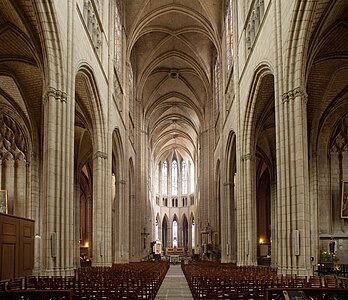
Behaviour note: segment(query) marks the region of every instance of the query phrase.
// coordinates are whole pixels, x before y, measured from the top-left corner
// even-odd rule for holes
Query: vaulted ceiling
[[[127,54],[132,58],[137,90],[136,99],[142,103],[146,129],[149,135],[149,141],[153,156],[157,158],[166,154],[174,149],[184,155],[193,158],[198,147],[199,134],[206,129],[206,111],[212,100],[212,69],[214,58],[220,50],[221,25],[224,1],[218,0],[128,0],[124,2],[126,35],[128,39]]]

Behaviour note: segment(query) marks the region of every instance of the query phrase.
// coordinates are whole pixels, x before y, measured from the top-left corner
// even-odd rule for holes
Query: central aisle
[[[170,265],[170,267],[155,298],[156,300],[169,299],[173,300],[186,299],[193,299],[192,295],[185,277],[182,271],[180,263],[176,265]]]

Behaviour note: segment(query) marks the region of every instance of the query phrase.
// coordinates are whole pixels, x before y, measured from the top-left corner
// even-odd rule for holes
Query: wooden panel
[[[11,223],[7,221],[12,221],[8,218],[5,218],[8,220],[1,222],[0,221],[1,227],[1,231],[3,242],[4,243],[16,243],[17,238],[18,234],[18,226],[19,224],[17,220],[13,220],[15,221]]]
[[[23,271],[31,271],[33,267],[32,260],[33,262],[32,247],[32,243],[24,243],[23,246],[24,259],[23,262]]]
[[[34,264],[34,222],[29,220],[21,219],[20,222],[20,243],[19,266],[19,276],[27,276],[31,275]]]
[[[2,225],[2,234],[4,235],[15,236],[16,234],[16,225],[18,225],[13,223],[9,223],[5,221],[4,221]]]
[[[1,247],[1,266],[2,264],[1,273],[1,280],[14,278],[15,276],[15,258],[16,248],[15,244],[2,244]]]
[[[23,237],[32,238],[33,234],[32,230],[32,226],[28,226],[32,224],[24,224],[23,229]]]
[[[34,264],[34,221],[10,215],[0,213],[0,252],[1,256],[0,261],[0,280],[13,278],[31,275]]]

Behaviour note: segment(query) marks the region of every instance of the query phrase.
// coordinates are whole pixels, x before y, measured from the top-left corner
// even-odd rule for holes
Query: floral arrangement
[[[322,261],[328,263],[334,263],[338,261],[339,260],[337,256],[334,252],[327,251],[323,251],[322,254]]]

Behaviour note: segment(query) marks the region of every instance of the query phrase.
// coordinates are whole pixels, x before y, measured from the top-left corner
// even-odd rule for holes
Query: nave
[[[171,264],[165,277],[156,296],[155,300],[165,300],[186,299],[193,299],[191,292],[181,267],[180,264]]]
[[[237,266],[233,264],[222,264],[216,261],[193,261],[183,260],[179,263],[171,264],[167,260],[148,261],[126,264],[115,264],[111,267],[88,267],[77,269],[73,276],[37,276],[30,276],[14,279],[0,281],[0,300],[35,299],[48,300],[111,299],[147,299],[151,300],[208,299],[271,300],[294,299],[285,297],[285,293],[292,293],[296,296],[303,297],[295,299],[309,299],[313,300],[326,299],[344,300],[348,298],[348,279],[333,274],[321,276],[304,276],[293,274],[277,274],[277,269],[266,266]]]
[[[252,267],[266,265],[277,269],[277,276],[306,276],[307,283],[319,265],[331,264],[336,276],[336,262],[348,268],[348,0],[312,0],[275,1],[269,0],[55,0],[0,0],[0,279],[4,288],[19,288],[21,293],[47,293],[58,288],[65,294],[81,297],[154,297],[161,284],[160,267],[153,270],[155,279],[148,283],[149,273],[156,264],[145,262],[149,257],[188,256],[195,259],[220,261],[215,272],[204,272],[204,267],[190,264],[184,268],[194,298],[231,297],[232,293],[255,299],[250,291],[235,291],[236,287],[244,288],[250,283],[223,281],[225,292],[220,294],[221,268],[228,266]],[[79,273],[99,274],[92,284],[82,282]],[[20,290],[33,279],[33,292]],[[127,265],[126,270],[108,274],[118,265]],[[329,275],[318,279],[325,288]],[[262,285],[259,297],[263,297],[268,285]],[[335,284],[342,289],[344,282],[338,277]],[[280,286],[290,288],[292,280],[287,280]],[[92,267],[79,270],[83,263]],[[219,292],[210,291],[208,287],[216,287]],[[189,272],[197,269],[197,277]]]

